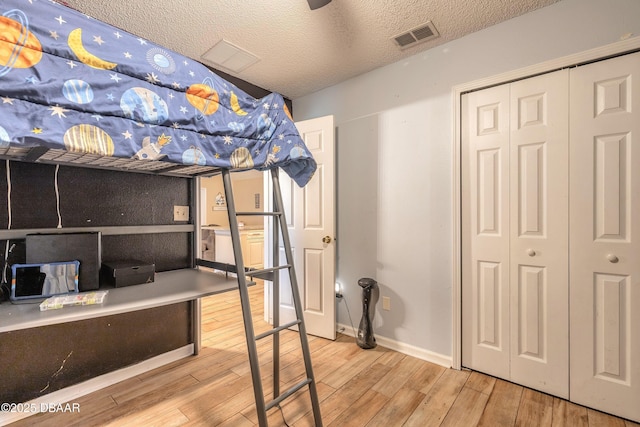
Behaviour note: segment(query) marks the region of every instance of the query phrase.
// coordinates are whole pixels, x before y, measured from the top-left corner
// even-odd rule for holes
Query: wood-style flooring
[[[475,372],[447,369],[379,346],[372,350],[361,350],[350,336],[340,335],[335,342],[309,337],[324,426],[575,426],[603,426],[640,427],[636,424],[538,392]],[[114,385],[78,399],[81,413],[41,414],[16,422],[12,426],[227,426],[240,427],[258,425],[238,294],[231,292],[203,299],[203,347],[200,355],[181,360]],[[269,426],[281,426],[312,426],[313,420],[308,393],[305,388],[282,403],[282,413],[276,408],[269,411]],[[281,391],[305,377],[297,333],[285,330],[281,339]],[[272,388],[272,364],[271,339],[259,341],[264,388],[269,399]],[[250,291],[257,334],[270,328],[263,319],[263,287],[257,284]]]

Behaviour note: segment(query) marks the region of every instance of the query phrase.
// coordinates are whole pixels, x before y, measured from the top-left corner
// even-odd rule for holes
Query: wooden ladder
[[[258,418],[260,426],[267,426],[267,411],[274,407],[279,407],[280,403],[301,389],[307,387],[310,394],[315,425],[322,426],[319,402],[313,371],[300,296],[294,265],[288,229],[284,212],[279,180],[279,167],[270,170],[273,187],[273,212],[236,212],[229,169],[223,170],[222,174],[237,274],[244,325]],[[273,220],[273,267],[259,270],[245,270],[237,216],[271,216]],[[295,385],[281,393],[280,388],[280,363],[279,332],[297,325],[306,373],[306,377]],[[248,291],[246,275],[271,280],[273,284],[273,328],[259,335],[255,335]],[[262,383],[256,341],[269,337],[273,337],[273,399],[265,401]],[[292,296],[296,314],[296,319],[290,323],[279,325],[280,288],[279,271],[288,270],[290,280]],[[278,238],[279,233],[281,233],[287,263],[280,265]]]

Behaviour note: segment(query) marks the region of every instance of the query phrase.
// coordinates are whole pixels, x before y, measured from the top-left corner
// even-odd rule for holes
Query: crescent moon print
[[[239,104],[239,100],[237,95],[232,91],[230,93],[230,104],[232,109],[236,114],[240,116],[244,116],[248,114],[248,112],[242,109]]]
[[[68,40],[68,44],[70,48],[77,57],[79,61],[93,68],[100,69],[107,69],[109,70],[115,68],[118,64],[103,60],[87,51],[82,42],[82,28],[77,28],[69,33]]]

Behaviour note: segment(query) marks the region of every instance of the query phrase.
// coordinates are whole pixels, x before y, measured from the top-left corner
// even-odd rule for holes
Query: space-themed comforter
[[[282,97],[276,93],[257,100],[215,74],[202,64],[49,0],[1,0],[0,6],[0,146],[41,146],[97,155],[166,161],[183,164],[207,165],[232,169],[281,167],[301,186],[309,182],[317,165],[300,137]]]

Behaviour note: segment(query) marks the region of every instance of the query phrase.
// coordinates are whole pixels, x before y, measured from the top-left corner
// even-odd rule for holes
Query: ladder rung
[[[272,329],[256,336],[255,337],[256,341],[264,338],[274,334],[283,330],[299,324],[301,323],[301,322],[300,318],[296,320],[291,322]]]
[[[249,276],[258,276],[262,274],[269,273],[281,270],[290,268],[292,264],[285,264],[280,266],[263,269],[253,269],[247,270],[245,274]]]
[[[236,216],[281,216],[282,212],[278,211],[276,212],[236,212]]]
[[[292,387],[276,398],[270,401],[266,405],[266,411],[276,406],[281,402],[303,387],[311,383],[312,381],[309,377],[296,385]]]

